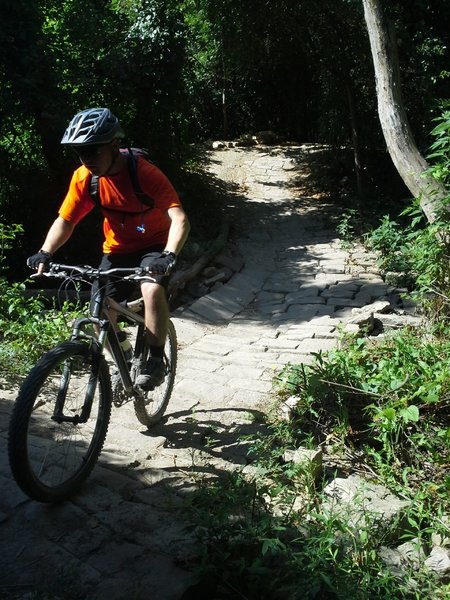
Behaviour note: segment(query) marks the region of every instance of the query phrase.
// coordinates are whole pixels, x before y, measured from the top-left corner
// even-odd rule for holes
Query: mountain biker
[[[125,135],[118,119],[108,108],[91,108],[75,114],[61,140],[61,144],[72,148],[77,154],[82,164],[74,172],[65,198],[39,252],[28,258],[27,265],[42,274],[53,255],[71,236],[76,226],[95,206],[89,187],[92,175],[99,176],[99,191],[104,219],[103,224],[103,257],[98,268],[103,269],[143,266],[150,267],[157,282],[141,282],[141,290],[145,306],[145,319],[151,356],[138,377],[137,384],[144,390],[152,389],[164,380],[163,352],[167,331],[169,312],[166,291],[169,275],[188,236],[190,225],[173,185],[161,171],[142,157],[137,157],[137,175],[141,191],[154,201],[154,208],[147,207],[135,193],[130,177],[126,156],[119,150],[121,140]],[[126,299],[132,291],[129,282],[121,281],[109,284],[107,295],[120,302]]]

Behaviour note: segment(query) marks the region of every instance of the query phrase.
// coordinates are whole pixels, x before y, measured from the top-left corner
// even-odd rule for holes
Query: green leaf
[[[400,379],[392,379],[390,383],[390,389],[394,391],[395,390],[399,389],[404,384],[404,380]]]
[[[395,409],[391,407],[390,407],[383,409],[383,415],[390,421],[394,421],[396,417],[396,413],[397,414]]]
[[[413,422],[417,422],[419,419],[419,410],[417,406],[413,405],[401,410],[399,414],[400,414],[401,418],[406,422],[404,423]]]

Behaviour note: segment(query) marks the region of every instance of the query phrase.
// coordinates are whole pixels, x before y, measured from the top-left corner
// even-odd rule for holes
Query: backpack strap
[[[155,204],[153,199],[142,191],[138,177],[137,166],[138,162],[137,158],[137,154],[144,154],[142,153],[135,153],[132,149],[128,148],[127,150],[121,150],[122,154],[126,154],[127,166],[134,192],[142,204],[146,205],[149,209],[153,209]],[[110,209],[103,207],[102,208],[99,190],[99,175],[90,174],[89,191],[91,198],[96,206],[100,207],[103,210],[118,210],[116,209]]]
[[[91,173],[90,172],[89,191],[91,198],[96,206],[100,207],[101,205],[100,199],[99,196],[99,179],[98,175],[95,175]]]
[[[138,153],[134,153],[132,149],[128,147],[126,156],[127,160],[128,168],[134,191],[137,196],[141,202],[150,208],[154,208],[154,200],[142,191],[139,181],[138,176],[137,168],[138,162],[137,157]],[[139,153],[142,155],[144,153]]]

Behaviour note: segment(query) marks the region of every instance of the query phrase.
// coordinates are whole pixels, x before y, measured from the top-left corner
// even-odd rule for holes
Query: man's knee
[[[166,292],[163,286],[153,283],[147,283],[142,286],[142,293],[144,300],[145,304],[157,304],[166,301]]]

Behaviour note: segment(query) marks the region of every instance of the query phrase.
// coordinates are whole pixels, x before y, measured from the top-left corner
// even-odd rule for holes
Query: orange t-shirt
[[[154,200],[154,208],[151,209],[140,201],[135,194],[127,166],[122,169],[118,174],[99,178],[99,195],[104,213],[103,231],[104,235],[103,252],[107,254],[112,253],[127,253],[141,250],[154,245],[165,245],[170,225],[170,220],[166,213],[169,208],[182,206],[174,188],[166,176],[156,167],[141,157],[138,157],[137,170],[140,187],[144,193]],[[84,165],[74,171],[67,195],[59,210],[59,216],[75,225],[88,214],[96,205],[92,199],[89,191],[90,173]],[[136,229],[143,225],[146,230],[142,233]]]

